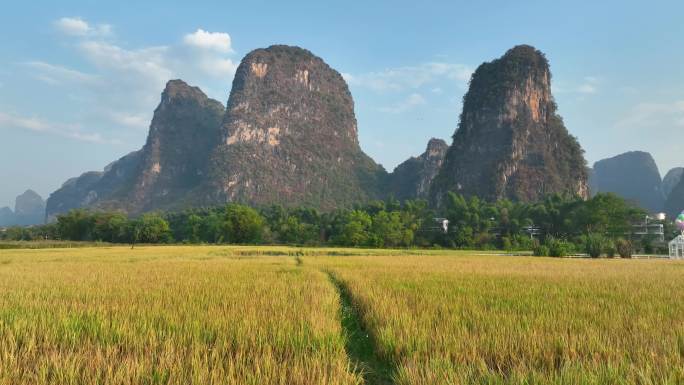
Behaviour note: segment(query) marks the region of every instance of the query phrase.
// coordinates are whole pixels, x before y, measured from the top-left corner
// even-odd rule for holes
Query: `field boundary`
[[[349,359],[356,368],[361,371],[365,385],[393,385],[393,375],[395,368],[391,362],[384,360],[379,355],[372,336],[362,319],[361,313],[356,305],[349,287],[331,271],[325,270],[328,278],[339,294],[340,302],[340,309],[339,309],[341,325],[345,333],[345,350]]]

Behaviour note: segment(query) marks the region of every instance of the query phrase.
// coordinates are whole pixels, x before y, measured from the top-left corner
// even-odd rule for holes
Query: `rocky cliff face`
[[[657,166],[650,153],[639,151],[631,151],[611,158],[600,160],[593,165],[596,192],[612,192],[652,212],[660,212],[663,207],[664,197],[661,187],[661,179]]]
[[[575,138],[569,134],[556,110],[550,87],[551,77],[548,62],[542,53],[531,46],[515,46],[499,59],[481,65],[473,75],[464,103],[459,126],[453,137],[453,143],[446,155],[443,167],[433,183],[431,194],[433,199],[439,202],[448,190],[491,200],[503,198],[524,201],[535,201],[550,193],[569,193],[584,197],[588,195],[586,162],[583,157],[583,151]]]
[[[440,169],[449,146],[441,139],[432,138],[428,143],[426,151],[418,157],[412,157],[407,160],[396,167],[389,177],[388,187],[387,191],[397,199],[402,200],[419,198],[424,199],[428,198],[430,185]]]
[[[665,198],[666,199],[681,180],[684,173],[684,167],[677,167],[668,171],[664,177],[663,177],[661,189]]]
[[[385,171],[360,150],[353,101],[346,83],[340,74],[307,50],[288,46],[273,46],[253,51],[243,59],[236,72],[223,124],[220,144],[214,152],[212,160],[212,176],[208,181],[206,190],[213,201],[222,202],[232,201],[253,204],[307,205],[324,209],[346,206],[380,196]]]
[[[179,80],[173,80],[168,82],[162,94],[161,101],[154,114],[146,144],[141,150],[131,153],[106,167],[103,172],[89,172],[68,181],[48,199],[46,214],[48,220],[53,220],[56,215],[80,207],[88,207],[124,210],[133,214],[149,210],[180,207],[187,201],[189,192],[198,187],[208,172],[208,158],[219,137],[219,128],[224,112],[223,106],[218,102],[208,98],[202,91]]]
[[[179,80],[172,80],[167,85],[162,95],[161,101],[154,114],[146,144],[141,151],[140,165],[130,195],[132,200],[128,211],[137,212],[163,207],[172,207],[179,203],[208,176],[209,155],[219,141],[220,135],[219,126],[224,114],[224,108],[221,103],[207,97],[199,88],[190,86]]]
[[[29,189],[15,198],[15,208],[13,212],[9,207],[0,208],[0,226],[22,226],[35,225],[44,223],[45,203],[41,196],[34,191]]]

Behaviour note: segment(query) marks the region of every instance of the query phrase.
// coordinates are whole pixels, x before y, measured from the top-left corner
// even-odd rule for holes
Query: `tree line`
[[[4,240],[57,239],[75,241],[98,241],[115,243],[274,244],[319,246],[323,245],[380,248],[433,247],[520,250],[531,250],[544,255],[588,251],[590,244],[607,254],[621,242],[630,242],[632,224],[644,218],[645,212],[613,194],[599,194],[587,200],[569,196],[552,195],[540,202],[526,203],[503,200],[490,202],[449,192],[441,210],[432,209],[425,200],[409,200],[402,202],[393,199],[373,202],[353,208],[324,212],[304,207],[289,208],[277,205],[256,208],[238,204],[229,204],[223,207],[201,208],[172,213],[148,213],[132,219],[121,212],[74,210],[58,216],[55,223],[27,228],[9,228],[0,234]],[[438,217],[449,221],[445,232]],[[644,248],[642,244],[631,244],[630,248]]]

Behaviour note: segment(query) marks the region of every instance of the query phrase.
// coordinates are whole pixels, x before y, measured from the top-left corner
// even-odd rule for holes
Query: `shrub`
[[[585,238],[585,251],[590,257],[594,258],[598,258],[602,253],[606,244],[606,240],[604,236],[598,233],[589,233]]]
[[[511,251],[513,250],[513,246],[510,238],[508,237],[502,237],[501,239],[501,243],[502,249],[507,251]]]
[[[550,252],[549,251],[549,247],[545,245],[541,245],[537,244],[533,249],[533,252],[534,256],[549,256]]]
[[[546,239],[546,244],[549,250],[549,256],[554,257],[564,257],[569,255],[573,252],[574,248],[573,244],[567,241],[561,239],[557,239],[552,237]]]
[[[616,248],[615,244],[612,240],[608,239],[607,239],[604,246],[604,251],[607,257],[610,258],[614,258],[616,254]]]
[[[617,251],[618,254],[623,258],[631,258],[632,256],[633,250],[632,243],[628,240],[623,239],[619,239],[615,241],[615,247]]]

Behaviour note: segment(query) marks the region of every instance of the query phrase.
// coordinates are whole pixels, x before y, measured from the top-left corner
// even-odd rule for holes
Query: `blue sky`
[[[569,131],[579,138],[589,162],[630,150],[651,151],[663,175],[671,167],[684,165],[682,142],[677,135],[684,130],[684,3],[680,1],[631,2],[627,1],[498,1],[476,2],[452,1],[354,1],[334,2],[312,1],[223,1],[176,4],[166,1],[123,2],[77,1],[4,3],[0,21],[0,147],[0,206],[13,206],[14,197],[30,187],[46,197],[67,179],[89,170],[100,170],[110,162],[143,145],[152,113],[166,80],[179,77],[203,89],[211,97],[226,103],[235,67],[249,50],[274,44],[301,45],[322,58],[346,77],[355,100],[361,147],[390,171],[402,160],[421,153],[430,137],[450,138],[456,128],[469,75],[480,63],[499,57],[509,48],[520,43],[530,44],[545,52],[551,63],[554,95]]]

